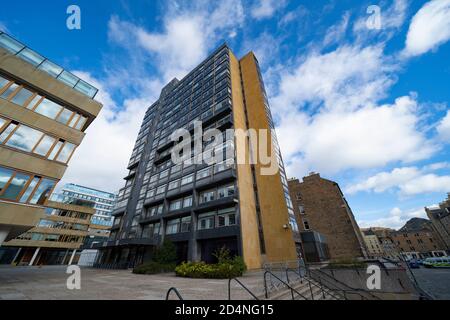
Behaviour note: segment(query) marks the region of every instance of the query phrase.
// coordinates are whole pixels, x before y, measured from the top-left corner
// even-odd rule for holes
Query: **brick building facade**
[[[299,227],[301,231],[314,230],[325,236],[328,246],[330,259],[335,260],[365,258],[367,257],[367,251],[359,228],[356,222],[353,214],[338,184],[333,181],[321,178],[319,174],[312,174],[303,178],[302,183],[297,179],[291,179],[289,182],[290,195],[293,202]]]

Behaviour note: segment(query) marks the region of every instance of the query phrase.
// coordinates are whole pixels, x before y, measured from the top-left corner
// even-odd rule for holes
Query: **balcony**
[[[5,33],[0,31],[0,46],[8,51],[12,54],[35,67],[39,70],[46,72],[47,74],[63,83],[73,89],[74,89],[93,100],[99,90],[78,77],[60,67],[29,48],[22,44]]]

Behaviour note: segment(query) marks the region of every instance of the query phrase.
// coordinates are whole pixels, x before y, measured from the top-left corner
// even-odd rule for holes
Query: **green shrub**
[[[184,263],[175,268],[175,272],[177,276],[182,277],[194,278],[215,279],[226,279],[238,277],[242,276],[246,269],[245,263],[241,257],[236,257],[225,262],[215,264],[207,264],[204,262],[192,262]]]
[[[138,266],[133,269],[133,273],[140,274],[154,274],[172,272],[175,270],[177,257],[175,245],[171,241],[165,240],[161,247],[156,248],[153,254],[152,261]]]
[[[157,248],[154,253],[153,255],[153,259],[152,260],[161,264],[171,264],[176,263],[177,258],[176,247],[174,243],[168,240],[165,240],[162,245],[162,246]]]
[[[172,272],[175,270],[176,264],[172,263],[173,264],[162,264],[157,262],[151,261],[153,262],[146,263],[136,267],[133,269],[133,273],[138,274],[155,274]]]

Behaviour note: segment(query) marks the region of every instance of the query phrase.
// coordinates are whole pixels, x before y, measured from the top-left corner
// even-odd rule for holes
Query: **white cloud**
[[[282,8],[286,5],[286,1],[284,0],[257,0],[254,4],[251,9],[251,16],[259,20],[259,19],[271,18],[275,13],[277,11]]]
[[[413,18],[408,31],[404,53],[407,56],[415,56],[423,54],[431,50],[437,49],[440,45],[446,42],[450,39],[450,0],[434,0],[425,4],[416,14]]]
[[[339,23],[328,28],[323,42],[324,46],[337,43],[341,41],[344,37],[349,23],[350,17],[350,13],[346,12],[342,17],[341,21]]]
[[[402,26],[405,21],[409,4],[409,0],[396,0],[388,7],[381,7],[381,30],[373,29],[369,29],[367,26],[367,20],[372,17],[365,11],[363,16],[356,20],[353,26],[353,31],[356,35],[359,41],[362,41],[370,39],[374,36],[382,35],[386,39],[390,39],[398,29]]]
[[[76,149],[75,153],[61,182],[58,187],[62,187],[66,183],[75,183],[112,192],[118,191],[123,185],[123,178],[127,174],[126,168],[145,112],[155,97],[151,98],[151,92],[148,98],[137,98],[125,100],[120,108],[116,104],[103,84],[98,81],[85,72],[74,72],[78,76],[92,84],[100,90],[96,99],[104,105],[99,115],[91,125],[86,132],[86,136],[81,145]]]
[[[383,54],[383,45],[363,47],[345,45],[331,52],[323,54],[316,52],[312,52],[301,61],[297,67],[289,68],[281,75],[278,94],[272,97],[272,107],[276,113],[291,112],[306,103],[323,104],[326,108],[331,109],[353,110],[385,97],[387,89],[396,81],[392,73],[396,68]]]
[[[366,107],[353,111],[324,111],[318,114],[310,116],[300,112],[283,115],[280,124],[277,129],[281,147],[287,160],[288,172],[295,176],[301,176],[311,171],[318,171],[327,174],[331,174],[348,169],[364,169],[381,167],[395,161],[410,162],[427,158],[435,151],[435,147],[427,141],[423,133],[417,130],[417,125],[419,118],[416,113],[416,101],[408,96],[397,99],[394,104],[374,107]]]
[[[381,172],[369,178],[364,181],[350,186],[346,188],[346,192],[350,194],[354,194],[361,191],[380,193],[390,190],[396,190],[400,196],[411,196],[421,194],[439,192],[444,193],[450,191],[450,175],[441,176],[431,172],[434,171],[449,167],[449,163],[445,162],[441,162],[425,166],[420,169],[416,167],[410,167],[396,168],[389,172]]]
[[[362,220],[357,222],[361,228],[378,227],[386,227],[395,229],[399,229],[404,226],[406,222],[412,218],[427,218],[424,208],[420,208],[411,210],[404,211],[397,207],[394,207],[390,212],[390,213],[383,217],[371,220]]]
[[[446,116],[442,119],[437,128],[437,130],[442,140],[448,143],[450,140],[450,111],[448,111]]]
[[[133,41],[156,59],[155,63],[162,75],[164,83],[176,77],[181,78],[205,58],[209,50],[217,46],[217,39],[221,39],[223,34],[228,34],[231,39],[237,35],[237,29],[242,26],[244,19],[244,10],[240,0],[231,0],[212,4],[202,0],[193,4],[187,3],[185,7],[176,6],[168,11],[163,20],[163,32],[152,32],[143,28],[117,18],[111,19],[109,29],[110,38],[117,43]]]

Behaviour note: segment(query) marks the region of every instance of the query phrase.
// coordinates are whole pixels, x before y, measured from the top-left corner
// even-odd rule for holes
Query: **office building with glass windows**
[[[64,185],[61,191],[61,196],[65,201],[78,199],[83,200],[90,201],[94,203],[95,214],[91,217],[91,223],[89,229],[89,236],[86,238],[85,245],[89,247],[92,243],[101,242],[108,238],[110,233],[110,229],[113,224],[112,212],[116,201],[116,194],[91,188],[75,184],[69,183]]]
[[[101,254],[96,261],[100,264],[113,263],[134,265],[151,260],[153,249],[167,239],[175,243],[177,249],[178,261],[197,261],[214,262],[214,251],[225,246],[235,255],[242,256],[249,269],[260,268],[264,262],[277,262],[297,259],[300,248],[298,230],[289,194],[286,176],[257,59],[252,52],[238,60],[227,45],[223,45],[202,63],[181,80],[175,79],[162,89],[160,98],[147,109],[128,167],[129,172],[125,179],[125,186],[120,190],[116,207],[112,213],[115,218],[109,241],[102,244]],[[172,161],[172,151],[175,146],[171,133],[182,127],[193,134],[195,121],[201,121],[204,132],[213,128],[220,130],[225,138],[223,144],[214,147],[213,155],[223,154],[225,161],[209,165],[205,162],[187,161],[180,163]],[[277,169],[275,174],[261,175],[261,169],[266,166],[259,161],[242,163],[236,159],[240,150],[246,153],[257,147],[250,139],[244,139],[242,143],[237,143],[235,136],[227,134],[226,129],[266,129],[268,135],[267,148],[274,157]],[[202,152],[207,149],[212,140],[202,142]]]
[[[46,201],[57,183],[62,177],[75,150],[85,136],[85,131],[101,110],[102,105],[94,99],[97,89],[47,59],[6,34],[0,31],[0,244],[24,233],[37,225],[44,214]]]

